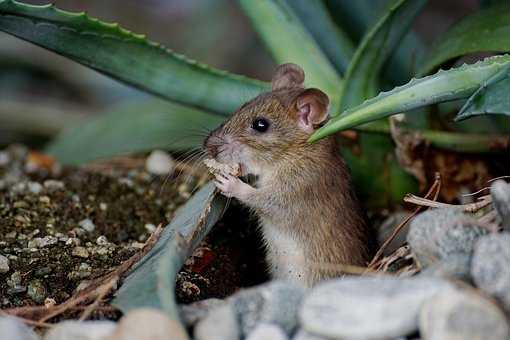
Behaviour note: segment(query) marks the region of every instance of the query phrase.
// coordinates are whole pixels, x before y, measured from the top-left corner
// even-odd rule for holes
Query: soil
[[[61,167],[46,156],[31,152],[21,146],[13,146],[0,153],[0,254],[9,259],[9,271],[0,274],[0,309],[58,303],[63,302],[93,279],[106,274],[138,251],[158,224],[166,225],[176,211],[205,180],[204,172],[191,170],[184,166],[170,176],[155,176],[145,170],[143,157],[126,158],[81,168]],[[241,287],[254,285],[267,280],[261,242],[257,235],[255,225],[248,212],[233,203],[222,219],[191,257],[178,275],[176,296],[179,302],[187,303],[211,297],[224,298]]]

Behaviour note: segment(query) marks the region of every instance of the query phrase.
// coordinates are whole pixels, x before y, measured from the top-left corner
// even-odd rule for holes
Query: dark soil
[[[125,159],[121,162],[111,162],[84,168],[66,167],[62,169],[44,156],[29,152],[23,147],[16,146],[0,152],[0,254],[9,259],[9,271],[0,275],[0,309],[63,302],[89,281],[106,274],[138,251],[155,226],[161,223],[166,225],[178,207],[188,199],[192,190],[204,182],[204,173],[192,174],[186,171],[170,177],[151,175],[145,171],[143,158]],[[234,205],[192,256],[178,276],[177,297],[180,302],[190,302],[212,297],[222,298],[231,294],[240,287],[254,285],[267,279],[261,246],[253,222],[248,217],[248,212]]]

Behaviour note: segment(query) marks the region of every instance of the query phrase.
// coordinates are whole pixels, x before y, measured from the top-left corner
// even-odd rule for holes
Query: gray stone
[[[215,308],[203,319],[197,324],[194,330],[194,338],[197,340],[238,340],[241,338],[240,331],[236,314],[231,305],[225,304],[225,305]]]
[[[245,340],[287,340],[289,339],[283,330],[278,326],[273,324],[267,323],[261,323],[254,328],[248,335]]]
[[[9,264],[10,266],[10,262],[8,258],[2,255],[0,255],[0,274],[2,274],[7,273],[10,269]]]
[[[50,191],[52,191],[61,190],[65,188],[65,184],[61,181],[49,179],[50,180],[45,180],[43,183],[44,187]]]
[[[510,233],[504,232],[505,233],[487,235],[480,239],[475,248],[474,255],[472,260],[471,273],[474,283],[483,291],[499,299],[503,303],[505,310],[510,311]]]
[[[88,232],[93,232],[95,229],[95,225],[92,220],[91,220],[87,218],[79,222],[78,225],[83,229]]]
[[[315,335],[306,331],[302,329],[298,330],[292,339],[293,340],[328,340],[330,339],[321,336]]]
[[[37,279],[33,279],[35,280],[30,281],[27,287],[27,295],[35,302],[39,304],[41,304],[45,301],[47,294],[47,290],[43,282]]]
[[[418,314],[423,302],[440,291],[448,291],[452,289],[452,285],[445,280],[424,277],[408,278],[385,277],[348,277],[329,281],[319,284],[304,300],[299,313],[301,327],[308,332],[333,339],[356,338],[373,338],[378,339],[393,338],[407,335],[417,330],[418,326]]]
[[[159,175],[170,175],[173,171],[175,167],[175,162],[171,156],[167,152],[159,150],[153,150],[149,156],[146,160],[145,167],[148,172],[152,174]]]
[[[487,233],[486,229],[482,228],[474,218],[457,209],[449,208],[444,209],[430,209],[420,214],[412,220],[407,238],[408,243],[420,264],[425,267],[445,258],[455,255],[471,255],[475,244],[479,237]]]
[[[180,316],[182,321],[185,326],[189,327],[193,326],[202,319],[206,317],[211,310],[225,304],[224,300],[213,298],[199,301],[186,305],[180,305]]]
[[[188,338],[185,331],[177,321],[171,319],[160,310],[147,308],[134,309],[121,319],[113,334],[104,340],[187,340]]]
[[[107,337],[111,336],[116,327],[116,323],[109,321],[64,321],[57,324],[48,331],[45,335],[44,340],[98,340],[107,339]]]
[[[493,205],[496,209],[501,219],[504,230],[510,231],[510,184],[509,184],[502,180],[496,180],[491,186],[491,194],[493,202]]]
[[[305,292],[305,288],[289,282],[279,281],[273,281],[273,282],[256,287],[240,291],[228,300],[233,306],[240,321],[241,329],[241,333],[245,336],[251,332],[258,323],[272,323],[281,327],[287,334],[291,334],[298,324],[297,311]]]
[[[11,340],[36,340],[40,339],[38,335],[30,328],[25,325],[22,321],[14,317],[7,316],[5,317],[0,317],[0,339]]]
[[[464,340],[482,340],[486,339],[497,340],[506,340],[510,338],[510,331],[504,314],[495,304],[484,298],[480,294],[474,293],[455,291],[457,292],[442,293],[433,297],[424,304],[420,313],[420,329],[421,335],[425,339]]]
[[[442,259],[439,261],[430,265],[423,270],[419,275],[422,276],[435,276],[450,279],[450,278],[455,279],[462,280],[467,282],[471,282],[471,256],[464,254],[456,254]]]
[[[89,253],[87,249],[84,247],[78,246],[74,248],[73,247],[72,254],[74,256],[83,258],[87,258],[89,257]]]

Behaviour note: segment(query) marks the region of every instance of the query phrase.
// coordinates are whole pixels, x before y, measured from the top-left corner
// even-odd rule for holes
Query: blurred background
[[[128,101],[143,101],[147,95],[123,85],[67,59],[29,43],[0,32],[0,147],[16,142],[24,143],[36,148],[41,147],[57,133],[68,126],[78,123],[86,117],[106,112],[111,106]],[[117,22],[123,27],[137,33],[145,33],[150,40],[162,43],[169,48],[201,62],[233,72],[268,81],[276,66],[234,0],[111,0],[107,1],[97,0],[78,1],[70,0],[56,0],[55,4],[62,9],[70,11],[86,11],[92,16],[108,22]],[[416,22],[415,30],[425,43],[431,45],[453,22],[479,8],[479,0],[431,0]],[[48,1],[25,0],[24,2],[40,5]]]

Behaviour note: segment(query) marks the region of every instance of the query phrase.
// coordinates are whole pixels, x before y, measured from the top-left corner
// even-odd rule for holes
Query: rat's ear
[[[291,63],[281,64],[277,69],[276,72],[272,79],[272,90],[279,90],[285,88],[291,88],[302,87],[304,82],[305,77],[303,69],[299,66],[295,64]]]
[[[314,130],[314,126],[323,122],[328,118],[328,114],[329,98],[325,93],[315,88],[311,88],[304,91],[299,95],[296,102],[297,116],[299,125],[305,132],[312,133]]]

